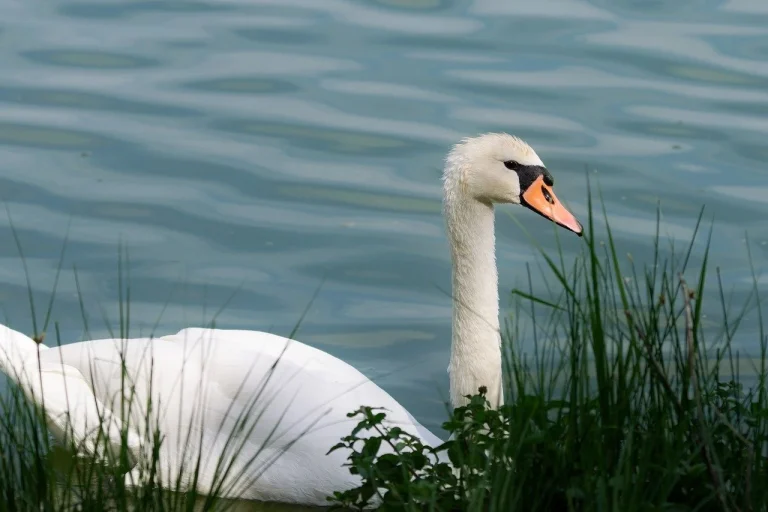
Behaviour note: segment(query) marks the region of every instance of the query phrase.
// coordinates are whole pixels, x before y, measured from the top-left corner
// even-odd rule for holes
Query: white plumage
[[[128,426],[130,447],[136,460],[152,460],[140,447],[150,450],[152,443],[141,442],[156,429],[163,437],[160,455],[162,481],[175,488],[177,476],[182,478],[182,488],[188,484],[201,453],[197,489],[205,494],[216,490],[229,463],[233,463],[219,492],[229,497],[322,505],[333,492],[358,484],[342,465],[347,453],[339,451],[326,456],[328,449],[349,433],[356,421],[345,416],[362,405],[386,407],[390,421],[435,446],[441,440],[423,427],[387,393],[346,362],[308,345],[264,332],[190,328],[162,338],[113,339],[93,340],[40,350],[38,361],[35,341],[6,327],[0,327],[0,347],[26,348],[29,357],[4,371],[21,384],[32,401],[44,403],[54,435],[63,439],[69,417],[73,436],[87,452],[93,453],[100,417],[110,418],[108,434],[111,446],[120,447],[121,420]],[[126,477],[138,479],[138,469]]]
[[[140,467],[152,459],[150,451],[160,437],[159,472],[164,486],[187,488],[196,470],[198,491],[230,497],[325,506],[331,493],[358,485],[359,481],[342,466],[348,455],[344,450],[327,454],[329,448],[350,432],[358,420],[345,416],[363,405],[387,409],[387,420],[435,447],[442,441],[418,423],[399,403],[355,368],[337,358],[299,342],[264,332],[192,328],[158,338],[91,340],[50,349],[11,329],[0,325],[0,369],[18,384],[32,402],[44,406],[54,436],[76,443],[81,451],[107,457],[124,441],[136,466],[126,477],[128,483],[139,484]],[[460,142],[448,155],[444,175],[444,205],[453,266],[453,332],[449,365],[452,405],[463,404],[463,397],[486,385],[492,404],[503,403],[493,203],[522,203],[580,234],[581,228],[542,181],[543,165],[534,151],[520,139],[504,134],[488,134]],[[99,425],[103,426],[107,443],[99,442]]]

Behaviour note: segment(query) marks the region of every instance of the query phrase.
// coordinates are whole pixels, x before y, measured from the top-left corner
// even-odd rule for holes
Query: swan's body
[[[224,470],[216,467],[220,459],[235,462],[230,472],[231,485],[224,481],[223,492],[239,498],[323,505],[333,491],[357,485],[357,480],[343,467],[347,454],[341,451],[325,455],[343,436],[348,435],[357,421],[344,416],[362,405],[387,407],[389,420],[433,446],[441,440],[417,423],[391,396],[346,362],[307,345],[265,332],[188,328],[177,334],[154,339],[94,340],[41,350],[38,364],[34,341],[3,326],[0,337],[32,350],[18,374],[29,375],[27,394],[37,402],[44,400],[52,430],[61,439],[67,428],[67,412],[71,413],[75,437],[89,453],[95,451],[91,430],[99,424],[99,410],[110,410],[123,420],[132,436],[129,442],[136,458],[149,455],[141,451],[142,440],[151,435],[155,425],[164,437],[159,457],[167,471],[160,479],[173,485],[181,467],[190,478],[202,452],[198,491],[210,494],[221,480]],[[120,446],[120,423],[116,422],[109,435],[116,448]],[[131,413],[121,414],[120,389],[126,389],[125,411],[132,402]],[[249,434],[227,441],[240,425]],[[147,415],[147,397],[151,396],[153,410]],[[131,377],[123,381],[123,366]],[[140,480],[137,469],[129,478]],[[146,430],[147,416],[152,429]]]
[[[197,487],[200,492],[250,499],[323,505],[333,492],[358,485],[359,481],[342,466],[348,454],[342,450],[326,455],[329,448],[350,432],[356,421],[345,415],[363,405],[386,408],[388,420],[421,439],[425,444],[436,445],[442,441],[423,427],[392,397],[350,365],[326,353],[295,341],[262,332],[191,328],[159,339],[91,340],[49,349],[20,333],[0,325],[0,369],[21,386],[31,401],[44,405],[53,434],[74,441],[86,452],[101,452],[94,427],[104,423],[109,446],[120,447],[121,430],[127,432],[126,443],[137,464],[126,480],[138,484],[141,462],[150,460],[151,438],[155,431],[163,437],[159,455],[162,482],[171,486],[186,487],[199,461]],[[444,179],[444,204],[453,264],[453,333],[449,368],[452,404],[457,405],[481,386],[487,386],[492,404],[502,403],[497,278],[494,248],[493,202],[521,203],[578,233],[582,228],[555,199],[541,204],[542,197],[551,197],[551,178],[534,151],[519,139],[503,134],[489,134],[457,144],[447,158]]]

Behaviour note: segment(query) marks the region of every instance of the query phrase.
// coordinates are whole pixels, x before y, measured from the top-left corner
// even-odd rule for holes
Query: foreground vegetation
[[[381,510],[488,511],[637,511],[664,510],[677,511],[768,510],[768,401],[766,397],[766,345],[757,287],[737,315],[728,315],[728,301],[720,286],[723,316],[721,329],[708,329],[710,340],[705,339],[701,299],[707,276],[708,241],[701,267],[693,272],[688,269],[691,247],[679,260],[672,252],[664,259],[657,241],[654,261],[640,272],[622,267],[609,229],[604,246],[595,241],[594,219],[590,216],[584,253],[570,268],[543,255],[562,293],[555,302],[535,297],[529,292],[516,292],[530,307],[548,310],[547,322],[534,325],[538,345],[533,357],[525,358],[512,348],[506,354],[508,385],[505,406],[491,411],[481,388],[467,406],[455,409],[443,427],[451,433],[451,440],[433,450],[397,429],[382,425],[386,412],[365,406],[351,414],[361,419],[356,429],[337,446],[354,449],[348,461],[350,472],[363,476],[363,485],[334,497],[344,505],[356,509],[373,499],[382,503]],[[739,360],[731,349],[731,341],[748,305],[756,306],[760,330],[754,346],[760,350],[749,368],[739,370]],[[752,386],[743,386],[738,375],[743,371],[751,376]],[[382,445],[389,445],[396,453],[378,455]],[[507,335],[507,348],[516,345]]]
[[[657,234],[654,254],[645,269],[621,258],[609,228],[601,245],[591,213],[582,254],[570,263],[542,254],[543,274],[550,278],[548,293],[515,290],[516,311],[505,332],[506,404],[499,411],[489,409],[481,388],[467,406],[452,410],[444,426],[452,439],[438,448],[425,447],[399,430],[382,425],[385,413],[372,404],[350,413],[361,422],[336,448],[352,447],[348,470],[363,477],[361,487],[334,496],[337,506],[356,509],[374,500],[385,510],[479,510],[519,511],[553,510],[680,511],[739,510],[768,510],[768,399],[766,395],[766,346],[757,285],[735,314],[723,288],[710,290],[707,297],[719,293],[723,316],[705,329],[702,302],[708,277],[707,244],[699,268],[689,269],[694,243],[680,254],[662,248]],[[227,508],[234,504],[189,492],[162,491],[162,482],[147,460],[144,484],[136,488],[126,487],[124,475],[133,465],[125,447],[107,459],[74,455],[70,447],[54,444],[39,410],[29,405],[17,388],[0,394],[0,510],[182,510]],[[758,352],[746,362],[732,351],[732,342],[748,308],[755,310],[760,331],[752,345]],[[534,340],[533,354],[523,352],[519,339]],[[121,333],[127,332],[122,309],[128,301],[121,300]],[[396,453],[378,455],[383,445],[389,445]],[[162,442],[149,432],[144,435],[154,443]],[[524,333],[523,320],[531,326]]]

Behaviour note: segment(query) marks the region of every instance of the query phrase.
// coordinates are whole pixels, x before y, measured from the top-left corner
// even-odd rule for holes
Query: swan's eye
[[[504,161],[504,164],[507,169],[515,171],[519,171],[522,167],[519,163],[515,161],[510,160],[508,161]]]
[[[554,200],[551,195],[549,191],[543,186],[542,185],[541,190],[543,195],[546,201],[550,204],[554,204]]]

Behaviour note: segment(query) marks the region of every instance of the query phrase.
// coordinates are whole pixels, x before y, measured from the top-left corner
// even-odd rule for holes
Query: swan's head
[[[526,143],[519,138],[503,133],[490,133],[476,137],[464,139],[452,149],[447,158],[443,177],[446,201],[465,199],[475,200],[486,204],[501,203],[520,204],[581,236],[583,227],[568,210],[558,200],[553,191],[554,179],[534,150]]]

